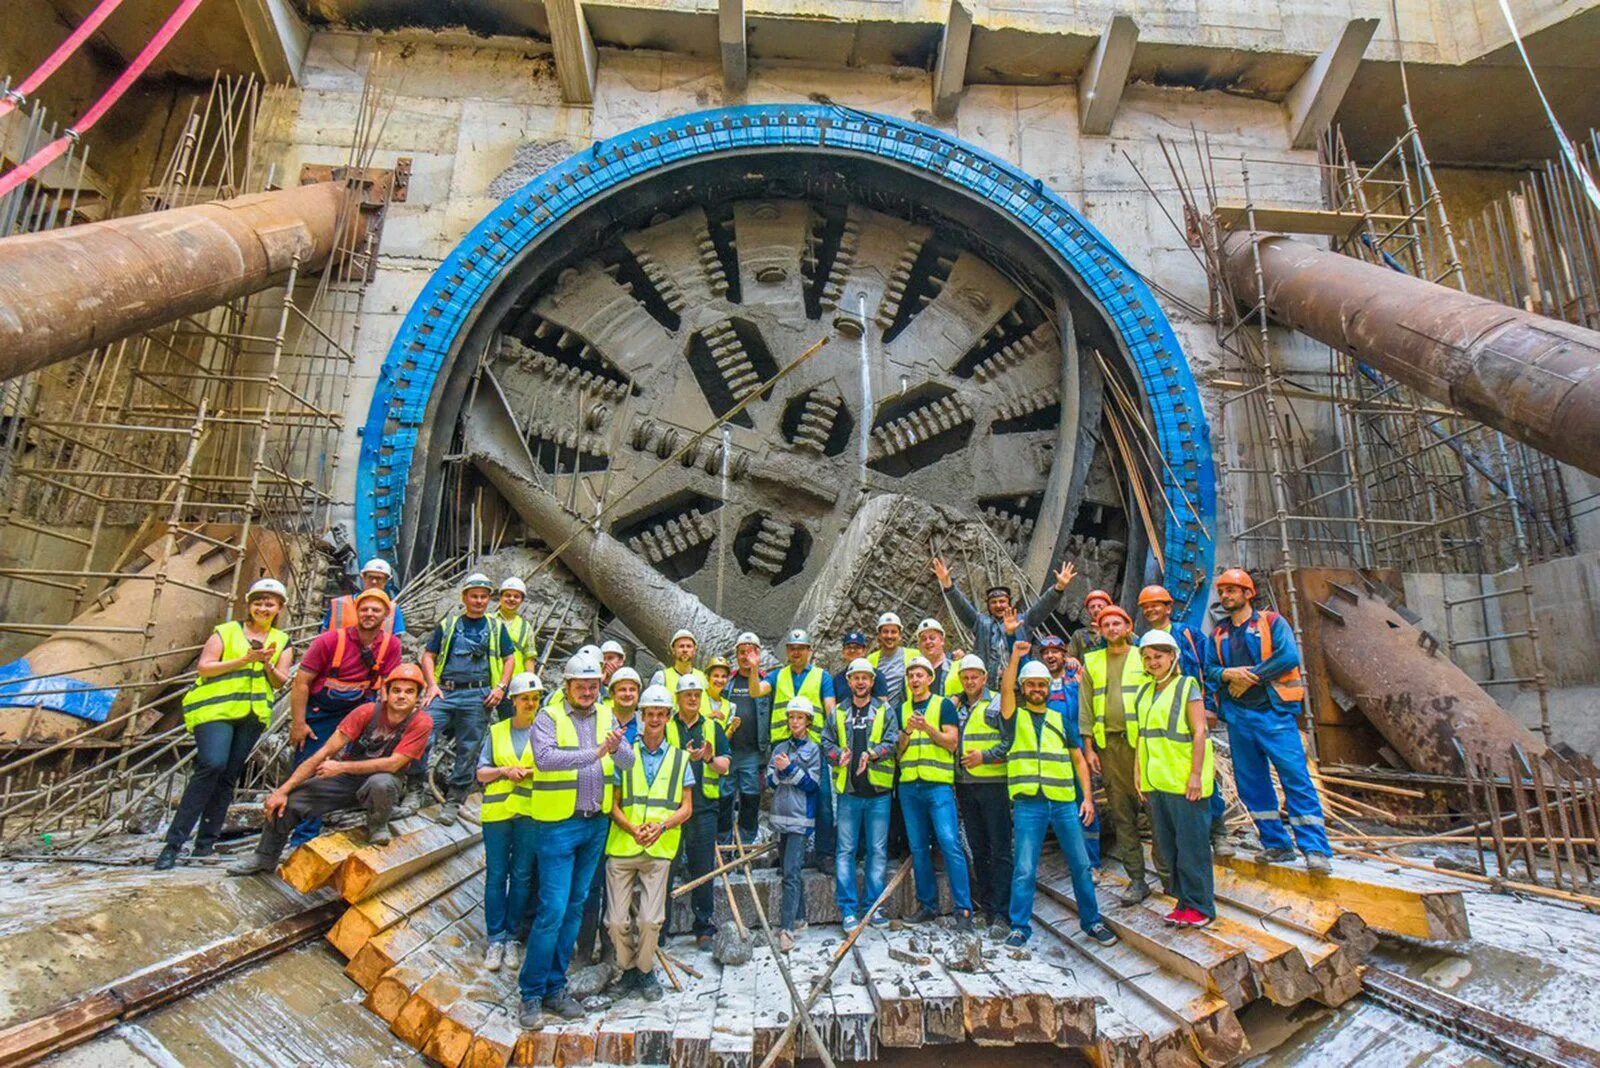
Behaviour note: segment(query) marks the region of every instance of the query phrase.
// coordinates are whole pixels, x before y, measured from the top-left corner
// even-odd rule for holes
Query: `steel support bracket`
[[[354,218],[349,221],[346,239],[335,248],[333,260],[347,277],[371,281],[376,270],[376,257],[388,204],[406,202],[413,159],[409,157],[399,157],[393,168],[365,168],[318,164],[303,164],[300,174],[300,185],[332,181],[342,182],[358,192],[354,202],[357,210]]]

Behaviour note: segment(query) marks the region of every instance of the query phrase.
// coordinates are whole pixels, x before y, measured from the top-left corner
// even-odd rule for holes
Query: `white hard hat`
[[[687,638],[697,643],[697,639],[693,632],[687,629],[681,628],[674,632],[670,640],[669,644],[676,644],[680,639]]]
[[[692,673],[680,675],[676,685],[676,693],[681,694],[689,692],[703,692],[704,685],[699,676]]]
[[[847,676],[861,673],[872,674],[876,675],[876,670],[870,661],[865,658],[856,658],[849,665],[847,671]]]
[[[580,653],[574,655],[567,660],[564,672],[565,681],[594,679],[598,680],[602,678],[602,672],[600,664],[595,660]]]
[[[464,593],[470,590],[479,588],[493,591],[495,585],[483,572],[474,572],[461,582],[460,591]]]
[[[755,633],[746,631],[739,634],[735,644],[735,649],[746,645],[761,646],[761,639]]]
[[[790,699],[785,710],[789,715],[800,711],[809,716],[814,714],[815,708],[812,702],[804,696],[796,695]]]
[[[930,617],[925,619],[919,624],[918,631],[919,636],[923,631],[936,631],[941,634],[945,633],[943,626],[938,620]]]
[[[545,688],[537,674],[530,672],[523,672],[513,677],[509,684],[507,692],[508,696],[513,697],[526,693],[535,692],[544,692]]]
[[[876,627],[881,628],[889,625],[898,626],[902,626],[901,618],[895,613],[890,611],[882,613],[878,618]]]
[[[626,656],[626,650],[621,643],[613,639],[605,641],[600,647],[600,651],[602,655],[613,654]]]
[[[803,646],[808,647],[813,644],[806,630],[802,628],[794,628],[788,634],[785,643],[786,646]]]
[[[393,568],[386,560],[379,558],[372,558],[362,565],[360,574],[378,573],[383,575],[387,578],[392,578],[394,574]]]
[[[614,672],[610,681],[610,685],[614,687],[617,683],[622,682],[629,681],[642,686],[642,680],[639,674],[631,667],[624,666],[619,668]]]
[[[673,699],[664,686],[658,685],[652,685],[644,689],[639,701],[640,708],[649,707],[664,707],[670,709],[673,705]]]
[[[1175,651],[1180,648],[1175,638],[1169,631],[1162,629],[1151,629],[1139,640],[1139,648],[1169,648]]]
[[[521,593],[526,595],[527,589],[525,582],[519,577],[514,576],[506,578],[502,581],[499,588],[502,592],[509,591]]]
[[[246,598],[247,602],[258,596],[268,594],[274,595],[287,602],[287,591],[283,583],[273,578],[262,578],[253,583],[248,589]]]
[[[934,670],[930,661],[925,657],[919,655],[911,658],[906,662],[906,670],[920,667],[932,674]]]
[[[958,663],[957,668],[958,672],[964,672],[968,670],[978,670],[987,673],[987,667],[982,658],[974,654],[968,654]]]
[[[1051,680],[1050,670],[1041,662],[1033,659],[1022,665],[1018,678],[1019,682],[1037,679],[1047,681]]]
[[[602,653],[600,647],[592,644],[585,644],[577,649],[575,655],[589,659],[596,663],[600,663],[602,658]]]

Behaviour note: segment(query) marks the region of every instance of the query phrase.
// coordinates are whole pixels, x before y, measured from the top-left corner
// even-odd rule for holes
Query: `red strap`
[[[64,153],[74,139],[90,130],[122,97],[184,25],[204,0],[181,0],[178,7],[113,84],[69,129],[67,134],[53,141],[16,168],[0,178],[0,198],[4,197],[38,174],[46,166]]]
[[[6,97],[0,100],[0,120],[17,107],[21,101],[33,93],[64,63],[69,59],[88,38],[120,6],[121,0],[103,0],[38,68],[13,89]]]

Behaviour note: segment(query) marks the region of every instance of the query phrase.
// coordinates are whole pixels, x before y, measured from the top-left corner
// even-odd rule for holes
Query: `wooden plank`
[[[1339,35],[1316,59],[1288,93],[1283,105],[1288,119],[1291,147],[1295,149],[1314,149],[1323,132],[1333,120],[1343,98],[1361,63],[1363,55],[1377,28],[1379,20],[1375,18],[1350,19],[1341,27]]]
[[[1030,947],[1035,959],[1069,977],[1074,985],[1099,1002],[1096,1012],[1094,1043],[1077,1047],[1100,1068],[1145,1068],[1150,1065],[1199,1066],[1199,1060],[1189,1040],[1188,1028],[1170,1014],[1150,1004],[1143,992],[1133,986],[1126,987],[1099,967],[1084,960],[1081,952],[1057,935],[1036,910],[1037,927]],[[1069,912],[1052,902],[1045,902],[1042,907],[1069,924],[1076,923]]]
[[[748,82],[748,51],[744,0],[718,0],[718,33],[722,62],[724,86],[729,93],[741,93],[746,89]]]
[[[363,832],[339,831],[317,836],[296,848],[279,867],[278,876],[300,893],[308,893],[329,883],[345,860],[366,844]]]
[[[1243,854],[1221,859],[1223,865],[1244,876],[1306,896],[1336,901],[1341,907],[1358,915],[1378,932],[1431,941],[1463,941],[1471,937],[1462,893],[1452,889],[1418,887],[1384,874],[1376,865],[1362,865],[1352,861],[1337,861],[1333,875],[1314,875],[1300,865],[1270,864],[1257,860],[1254,854]]]
[[[761,1064],[783,1034],[797,1010],[789,996],[777,963],[777,953],[763,945],[753,952],[751,964],[755,970],[753,994],[753,1034],[752,1055],[755,1064]],[[793,1065],[797,1048],[811,1046],[804,1029],[795,1041],[786,1043],[774,1064]],[[795,976],[798,989],[804,994],[810,987]],[[827,1037],[820,1021],[813,1020],[818,1023],[818,1031]],[[786,955],[786,965],[794,955],[792,951]]]
[[[474,1034],[471,1044],[462,1062],[462,1068],[504,1068],[508,1065],[521,1031],[515,1016],[515,1010],[502,1007],[500,1011],[492,1012]]]
[[[1380,232],[1398,227],[1406,222],[1407,216],[1379,213],[1364,215],[1360,213],[1288,206],[1256,205],[1255,211],[1257,231],[1345,237],[1362,228],[1369,219]],[[1213,210],[1218,225],[1224,229],[1237,231],[1249,229],[1249,214],[1243,202],[1222,202]]]
[[[598,1018],[591,1016],[579,1020],[550,1023],[537,1031],[526,1031],[521,1034],[512,1055],[511,1063],[515,1065],[559,1065],[565,1068],[577,1068],[594,1064]]]
[[[410,998],[413,991],[438,969],[441,963],[438,959],[430,956],[425,948],[408,956],[405,963],[398,964],[385,972],[367,993],[364,1004],[387,1024],[392,1022]]]
[[[341,866],[332,882],[342,897],[353,904],[370,897],[462,852],[481,841],[482,831],[472,823],[460,822],[450,826],[429,823],[426,827],[397,838],[386,846],[367,846],[352,854]]]
[[[345,968],[346,974],[362,988],[369,991],[384,972],[427,943],[452,923],[463,918],[481,903],[483,892],[480,884],[465,884],[416,914],[400,925],[383,932],[368,941]]]
[[[1316,990],[1311,996],[1323,1004],[1333,1007],[1341,1005],[1358,994],[1361,986],[1360,971],[1353,961],[1353,955],[1337,943],[1323,940],[1279,921],[1274,917],[1254,914],[1218,899],[1219,922],[1225,919],[1238,926],[1253,930],[1260,929],[1294,946],[1304,960]]]
[[[1220,863],[1214,867],[1214,889],[1218,901],[1258,916],[1271,916],[1276,922],[1344,947],[1354,962],[1359,962],[1376,944],[1376,937],[1362,918],[1331,900],[1324,900],[1285,890],[1243,875]]]
[[[0,1065],[17,1066],[35,1063],[44,1057],[80,1043],[118,1024],[192,993],[245,966],[267,958],[322,934],[338,915],[339,905],[333,901],[318,901],[299,912],[91,992],[41,1016],[0,1030]]]
[[[830,1049],[836,1060],[869,1061],[879,1059],[879,1043],[876,1009],[865,978],[858,963],[853,959],[841,966],[830,984],[828,994],[832,1001]],[[837,939],[818,948],[830,960],[838,943]],[[802,990],[809,990],[810,979],[801,985]]]
[[[447,962],[440,971],[431,976],[415,989],[390,1024],[391,1031],[404,1042],[420,1051],[424,1049],[443,1015],[443,1009],[454,1002],[461,994],[461,988]]]
[[[401,883],[351,906],[329,932],[329,941],[348,959],[352,959],[369,939],[403,921],[413,913],[481,875],[484,867],[483,851],[480,843]]]
[[[942,964],[936,958],[930,966],[914,968],[909,975],[921,1000],[925,1044],[950,1044],[964,1042],[966,1034],[961,991]],[[917,932],[914,927],[901,932],[886,932],[889,938],[900,940],[909,948],[912,938],[920,936],[919,945],[926,946],[927,932]],[[938,931],[931,926],[927,931]]]
[[[685,989],[676,996],[678,1011],[672,1027],[670,1063],[673,1068],[706,1068],[710,1063],[714,1020],[725,970],[713,960],[709,952],[700,952],[693,949],[693,940],[685,938],[678,941],[671,951],[675,959],[688,962],[701,973],[701,979],[688,974],[679,978]]]
[[[863,933],[851,949],[865,979],[867,991],[877,1011],[879,1044],[894,1048],[920,1048],[924,1043],[923,1009],[921,999],[914,985],[906,979],[904,965],[888,956],[888,939],[879,931],[869,930]]]
[[[1128,15],[1114,15],[1106,26],[1080,78],[1078,88],[1081,133],[1102,135],[1109,134],[1125,88],[1139,33],[1137,23]]]
[[[1126,941],[1110,947],[1100,946],[1079,929],[1075,912],[1065,907],[1054,894],[1040,894],[1035,903],[1034,917],[1037,924],[1053,933],[1085,962],[1073,965],[1075,973],[1086,967],[1097,967],[1113,981],[1119,993],[1115,1003],[1143,1016],[1131,1018],[1155,1040],[1161,1032],[1158,1022],[1147,1017],[1163,1018],[1181,1027],[1186,1042],[1204,1065],[1228,1065],[1249,1048],[1246,1036],[1232,1008],[1225,1000],[1195,982],[1156,964]],[[1171,1057],[1180,1055],[1165,1036],[1161,1043]],[[1140,995],[1130,999],[1130,992]]]
[[[545,8],[562,100],[569,104],[591,104],[594,99],[598,61],[597,50],[587,23],[581,0],[547,0]]]
[[[458,1068],[466,1058],[478,1030],[485,1024],[496,1009],[463,994],[451,1004],[442,1008],[442,1012],[427,1042],[420,1052],[448,1068]]]
[[[1109,899],[1101,901],[1101,912],[1106,923],[1124,940],[1140,952],[1169,970],[1184,976],[1221,997],[1235,1010],[1244,1007],[1258,995],[1249,960],[1242,951],[1198,929],[1168,927],[1157,913],[1143,906],[1117,907]],[[1067,881],[1066,865],[1056,861],[1040,865],[1038,892],[1049,895],[1076,913],[1078,904],[1059,886]]]
[[[1048,1041],[1061,1047],[1090,1048],[1096,1044],[1099,997],[1079,986],[1075,975],[1066,973],[1059,966],[1037,957],[1031,949],[1016,950],[1001,946],[994,967],[1000,980],[1016,997],[1049,998],[1055,1024]]]
[[[758,968],[753,954],[751,961],[739,966],[724,966],[713,1018],[709,1049],[709,1064],[714,1068],[752,1068],[755,1032],[755,1008]],[[774,990],[770,996],[778,996]]]

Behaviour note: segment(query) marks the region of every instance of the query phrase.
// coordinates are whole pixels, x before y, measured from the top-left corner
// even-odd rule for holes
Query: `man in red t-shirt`
[[[362,705],[349,713],[326,743],[294,770],[287,781],[267,798],[264,807],[267,820],[255,851],[228,869],[229,875],[248,875],[274,869],[293,829],[300,823],[339,809],[358,807],[365,810],[368,844],[381,845],[392,841],[388,823],[403,788],[405,768],[425,755],[434,723],[419,704],[428,679],[417,665],[406,663],[385,679],[380,700]]]

